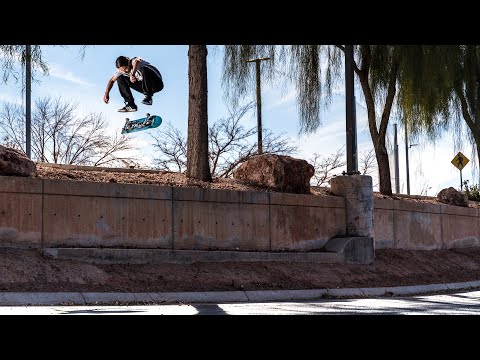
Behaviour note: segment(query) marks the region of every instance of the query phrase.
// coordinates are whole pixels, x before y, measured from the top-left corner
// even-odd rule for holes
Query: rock
[[[297,159],[289,156],[272,154],[263,154],[254,156],[240,165],[233,175],[235,179],[248,183],[252,183],[256,185],[272,187],[283,192],[306,194],[310,194],[310,180],[314,173],[314,167],[306,161],[301,159]]]
[[[36,174],[36,164],[21,152],[17,150],[0,145],[0,175],[19,176],[30,176]]]
[[[440,202],[452,205],[468,207],[468,202],[466,196],[452,187],[447,188],[443,189],[437,194],[437,198]]]

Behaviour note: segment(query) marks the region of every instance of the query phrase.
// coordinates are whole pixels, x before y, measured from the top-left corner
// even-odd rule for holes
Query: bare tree
[[[315,172],[312,180],[314,181],[316,186],[325,186],[329,183],[327,182],[337,173],[333,171],[343,167],[346,165],[346,161],[344,159],[344,147],[342,147],[336,151],[336,152],[326,156],[321,155],[317,153],[314,153],[312,158],[308,161],[314,166]]]
[[[427,196],[429,191],[432,187],[430,183],[430,181],[429,176],[426,176],[421,165],[421,163],[417,162],[414,174],[415,184],[417,184],[417,188],[418,188],[417,194],[423,196]],[[415,194],[413,189],[412,188],[411,195]]]
[[[121,155],[127,151],[134,150],[130,139],[124,135],[106,136],[107,123],[102,115],[93,113],[80,117],[76,115],[77,104],[65,102],[58,98],[54,100],[50,98],[38,99],[32,118],[32,158],[37,161],[67,164],[88,165],[111,165],[124,164],[124,161],[130,162],[134,160],[131,156]],[[21,106],[6,103],[0,113],[0,127],[5,134],[3,140],[4,144],[21,150],[25,153],[24,146],[25,113]]]
[[[344,159],[344,146],[335,152],[326,156],[314,153],[312,158],[308,161],[314,166],[315,172],[312,180],[315,186],[326,186],[331,178],[339,173],[339,171],[334,171],[342,168],[346,165],[346,161]],[[360,153],[359,160],[359,170],[362,175],[369,175],[373,177],[375,170],[377,170],[375,159],[375,153],[373,148],[371,150]]]
[[[4,145],[21,151],[25,153],[25,151],[23,147],[23,143],[25,138],[25,129],[22,109],[20,106],[8,103],[4,103],[4,106],[0,114],[0,125],[4,131],[3,143]]]
[[[227,118],[223,118],[213,124],[209,129],[209,155],[211,172],[213,176],[218,176],[226,173],[231,164],[240,158],[252,152],[250,145],[244,141],[251,136],[256,133],[256,129],[245,129],[239,122],[249,110],[253,108],[255,104],[252,102],[239,108],[236,106],[232,107],[228,106],[229,115]],[[232,153],[238,154],[232,160]]]
[[[245,142],[241,144],[241,146],[235,148],[231,154],[232,156],[225,161],[218,173],[219,177],[227,178],[232,176],[234,171],[242,162],[246,161],[258,153],[257,141],[253,142],[254,143]],[[274,135],[271,130],[264,128],[263,133],[262,145],[263,149],[263,154],[268,154],[291,155],[297,152],[298,148],[294,146],[289,138],[286,138],[284,133]],[[257,127],[245,131],[252,131],[252,135],[257,135]]]
[[[421,184],[420,191],[420,195],[423,196],[428,196],[428,190],[432,188],[428,180],[424,179],[423,180]]]
[[[154,159],[154,164],[162,170],[166,170],[171,171],[172,167],[179,172],[184,173],[187,167],[187,140],[180,130],[172,126],[172,123],[167,123],[163,130],[159,130],[158,136],[151,134],[156,143],[153,145],[160,151],[161,157]]]
[[[359,159],[358,168],[359,172],[363,175],[367,175],[372,177],[372,182],[373,188],[378,190],[379,186],[379,179],[378,166],[376,160],[375,149],[371,149],[367,151],[366,150],[359,153]]]
[[[376,169],[377,171],[375,153],[374,149],[370,149],[369,151],[365,151],[360,153],[359,160],[359,169],[358,169],[362,175],[372,175],[372,174]]]
[[[242,106],[229,108],[229,116],[216,121],[209,129],[209,149],[210,169],[212,177],[231,177],[235,168],[244,161],[257,154],[257,143],[249,141],[257,134],[257,127],[247,129],[239,122],[254,105],[252,102]],[[167,124],[163,129],[159,129],[157,135],[151,135],[155,142],[154,146],[160,153],[160,157],[153,160],[160,169],[186,171],[186,153],[187,141],[181,131],[175,128],[171,124]],[[294,154],[298,150],[284,134],[274,135],[269,129],[263,129],[263,143],[264,153],[287,154]]]

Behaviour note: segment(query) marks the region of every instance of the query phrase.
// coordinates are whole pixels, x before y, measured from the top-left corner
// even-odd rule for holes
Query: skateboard
[[[123,134],[135,132],[154,128],[158,127],[162,122],[162,118],[157,115],[151,115],[147,113],[145,118],[135,119],[137,120],[131,120],[127,118],[124,126],[121,132]]]

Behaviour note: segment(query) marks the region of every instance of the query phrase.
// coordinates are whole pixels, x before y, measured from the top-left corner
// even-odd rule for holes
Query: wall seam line
[[[269,241],[269,251],[272,251],[272,240],[271,217],[271,200],[270,193],[267,194],[268,198],[268,223]]]
[[[444,219],[443,220],[444,215],[443,210],[440,215],[441,227],[440,225],[441,233],[441,248],[444,249],[446,248],[446,243],[445,243],[443,231]]]
[[[172,243],[171,247],[173,251],[175,248],[175,238],[174,223],[175,225],[174,216],[174,188],[172,185],[171,188],[171,229]]]
[[[41,199],[41,248],[44,249],[44,224],[45,220],[44,209],[45,195],[44,184],[45,182],[43,178],[42,180],[42,185],[41,189],[42,194]]]
[[[397,245],[396,233],[396,229],[395,214],[397,210],[395,208],[395,203],[393,203],[392,206],[392,214],[393,220],[392,218],[393,226],[393,249],[396,249],[398,244]]]

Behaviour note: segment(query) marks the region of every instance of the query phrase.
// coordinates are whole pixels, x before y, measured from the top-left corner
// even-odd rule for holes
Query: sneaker
[[[132,105],[127,105],[123,107],[119,109],[118,108],[118,112],[133,112],[137,111],[137,107],[135,105],[131,106]]]
[[[152,98],[153,97],[149,95],[145,95],[145,97],[142,102],[142,104],[148,105],[152,105],[153,101]]]

